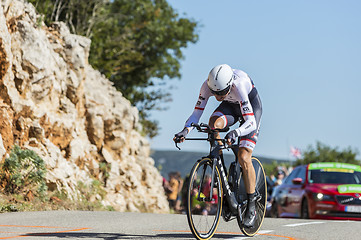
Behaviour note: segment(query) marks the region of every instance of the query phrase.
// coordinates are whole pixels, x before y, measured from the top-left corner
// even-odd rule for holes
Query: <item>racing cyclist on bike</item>
[[[254,225],[256,217],[256,210],[255,206],[256,202],[255,183],[256,178],[254,169],[251,158],[253,150],[256,144],[259,132],[260,122],[262,111],[262,106],[260,98],[252,80],[245,72],[237,69],[232,69],[228,64],[222,64],[214,67],[210,72],[207,80],[202,84],[197,102],[193,112],[186,122],[183,130],[175,135],[173,140],[177,142],[184,142],[186,135],[193,129],[191,123],[198,123],[209,98],[213,96],[221,103],[209,118],[209,127],[221,129],[232,126],[238,121],[241,123],[239,127],[227,133],[225,137],[229,145],[237,142],[238,138],[240,138],[239,144],[238,159],[243,170],[245,183],[247,192],[248,202],[245,219],[243,225],[250,228]],[[220,138],[218,133],[217,138]]]

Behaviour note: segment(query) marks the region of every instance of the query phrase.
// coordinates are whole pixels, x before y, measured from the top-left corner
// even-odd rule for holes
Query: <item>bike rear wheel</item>
[[[263,222],[266,210],[267,197],[267,193],[266,176],[262,165],[258,159],[254,157],[252,157],[252,162],[255,170],[256,176],[256,181],[255,190],[259,197],[256,204],[256,221],[254,226],[250,228],[244,227],[239,217],[237,217],[238,224],[242,232],[247,236],[254,236],[259,230]],[[246,205],[242,205],[242,218],[245,219]],[[245,191],[244,193],[243,191],[242,195],[246,195]],[[244,187],[243,190],[244,192]]]
[[[187,218],[190,229],[195,237],[200,240],[210,239],[214,234],[218,226],[222,209],[223,195],[222,184],[220,180],[220,172],[216,166],[213,177],[214,181],[213,196],[210,197],[210,183],[212,179],[212,160],[209,158],[203,158],[194,165],[190,175],[187,196]]]

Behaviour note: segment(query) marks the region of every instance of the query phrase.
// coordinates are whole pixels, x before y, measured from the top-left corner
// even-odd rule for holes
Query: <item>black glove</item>
[[[182,131],[176,134],[175,133],[175,137],[174,141],[178,143],[181,141],[181,138],[185,138],[186,137],[188,133],[188,129],[186,128],[185,127]]]
[[[237,141],[237,139],[238,135],[236,131],[237,130],[233,130],[229,132],[228,132],[226,136],[225,135],[225,139],[230,141],[232,145],[233,144]]]

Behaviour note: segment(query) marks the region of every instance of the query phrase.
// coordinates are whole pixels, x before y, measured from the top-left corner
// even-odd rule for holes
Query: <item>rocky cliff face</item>
[[[120,211],[135,211],[168,212],[168,205],[162,187],[162,179],[155,167],[153,159],[149,157],[150,153],[149,143],[138,133],[138,111],[112,86],[111,82],[90,66],[88,60],[90,40],[70,33],[67,27],[62,23],[57,23],[50,27],[45,26],[35,11],[33,6],[21,0],[1,0],[0,13],[0,159],[4,159],[10,151],[14,144],[33,150],[45,160],[48,171],[46,179],[49,189],[66,191],[70,197],[77,198],[77,185],[79,181],[89,185],[95,178],[105,182],[106,197],[102,200],[104,205],[110,205]]]

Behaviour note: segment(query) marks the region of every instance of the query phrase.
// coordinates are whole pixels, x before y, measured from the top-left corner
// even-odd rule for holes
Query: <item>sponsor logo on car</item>
[[[357,184],[351,184],[347,185],[339,185],[338,188],[338,192],[341,193],[361,193],[361,185]]]

